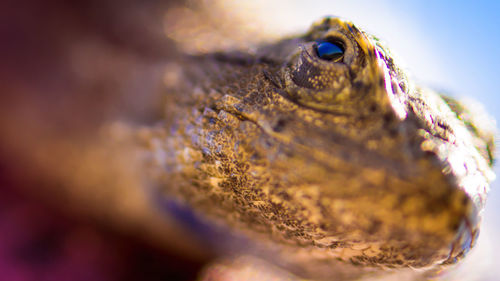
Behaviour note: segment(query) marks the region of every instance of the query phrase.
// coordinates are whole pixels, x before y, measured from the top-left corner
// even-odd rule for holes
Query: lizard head
[[[306,34],[261,46],[253,53],[221,53],[197,57],[195,66],[186,68],[194,96],[185,104],[194,105],[193,115],[179,114],[185,120],[175,125],[183,151],[176,161],[188,185],[179,186],[178,191],[196,208],[226,221],[229,225],[252,232],[265,233],[272,241],[299,245],[303,251],[317,251],[312,256],[336,258],[356,264],[396,267],[422,267],[451,263],[462,257],[473,244],[478,233],[479,213],[483,206],[489,183],[493,177],[488,161],[481,152],[491,141],[491,133],[473,133],[463,119],[450,108],[450,99],[445,100],[435,92],[414,86],[386,48],[374,37],[362,31],[352,24],[337,18],[327,17],[315,23]]]

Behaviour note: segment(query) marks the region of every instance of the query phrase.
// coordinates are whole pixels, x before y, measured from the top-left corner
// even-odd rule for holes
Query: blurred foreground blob
[[[60,208],[51,207],[31,196],[20,194],[19,188],[23,189],[25,183],[1,173],[0,182],[3,191],[0,200],[0,280],[19,281],[46,281],[69,280],[83,281],[92,280],[100,281],[139,280],[193,280],[197,275],[196,271],[201,268],[202,263],[187,259],[162,249],[138,236],[116,231],[98,222],[66,213],[62,203]]]
[[[250,281],[254,280],[265,281],[299,281],[300,279],[283,270],[276,267],[270,266],[270,264],[266,262],[250,256],[240,256],[236,258],[230,258],[216,261],[202,271],[198,281]]]
[[[165,34],[163,24],[165,13],[171,6],[184,5],[183,1],[65,1],[7,0],[0,3],[0,62],[0,253],[0,280],[192,280],[206,256],[189,243],[189,235],[183,234],[147,204],[143,191],[137,190],[134,166],[127,161],[127,156],[120,157],[120,144],[106,144],[103,125],[112,120],[129,120],[133,122],[147,122],[155,119],[160,111],[158,100],[163,84],[164,62],[176,54],[175,49]]]
[[[230,18],[235,19],[221,1],[212,2],[171,0],[167,1],[68,1],[7,0],[0,3],[0,14],[5,24],[0,25],[0,61],[0,132],[0,156],[7,165],[5,172],[10,177],[29,179],[29,183],[13,187],[16,192],[29,194],[44,204],[54,205],[70,216],[81,216],[118,232],[131,233],[187,256],[203,260],[207,258],[206,252],[189,239],[190,235],[182,231],[150,205],[144,191],[136,188],[141,180],[132,155],[120,151],[128,148],[128,128],[109,124],[150,124],[164,115],[163,98],[168,61],[179,55],[177,44],[185,53],[188,48],[178,40],[180,30],[189,36],[214,42],[226,37],[228,43],[217,45],[226,47],[242,40],[229,38],[235,35],[236,26],[231,24]]]

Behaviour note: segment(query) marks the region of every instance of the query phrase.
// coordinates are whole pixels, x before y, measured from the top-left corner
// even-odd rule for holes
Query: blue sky
[[[394,1],[395,5],[404,13],[408,13],[419,26],[422,32],[428,36],[428,40],[432,40],[433,52],[439,56],[443,70],[449,71],[449,75],[444,82],[444,86],[461,95],[470,95],[484,103],[489,112],[495,113],[499,104],[500,91],[498,84],[500,77],[498,70],[500,63],[500,18],[498,14],[500,10],[500,1],[411,1],[398,3]],[[497,112],[497,120],[500,120],[499,116]]]

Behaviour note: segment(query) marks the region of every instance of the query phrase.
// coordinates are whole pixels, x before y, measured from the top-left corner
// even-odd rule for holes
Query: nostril
[[[282,132],[287,122],[285,119],[279,119],[276,123],[274,127],[273,126],[273,131],[278,132]]]

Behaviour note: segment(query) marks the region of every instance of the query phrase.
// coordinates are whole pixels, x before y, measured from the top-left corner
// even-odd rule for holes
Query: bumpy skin
[[[438,269],[459,259],[472,247],[478,234],[479,216],[493,175],[490,168],[494,134],[485,126],[475,125],[464,107],[450,98],[443,99],[436,93],[413,85],[379,41],[348,22],[335,18],[324,18],[313,25],[305,35],[286,39],[260,47],[254,53],[232,52],[180,58],[170,69],[165,123],[154,132],[150,145],[158,170],[155,174],[166,197],[174,197],[196,211],[200,218],[235,232],[255,245],[254,254],[272,258],[273,262],[286,266],[299,275],[310,278],[345,280],[390,269],[427,268]],[[320,59],[314,48],[315,40],[339,41],[346,51],[339,63]]]

